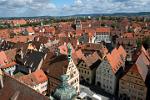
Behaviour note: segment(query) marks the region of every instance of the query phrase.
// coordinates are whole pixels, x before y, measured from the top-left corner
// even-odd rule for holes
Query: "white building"
[[[14,73],[16,69],[16,62],[12,62],[10,63],[0,67],[4,73],[11,75],[11,76],[15,74]]]
[[[38,70],[30,74],[19,77],[18,80],[19,80],[23,83],[24,83],[35,90],[44,95],[46,95],[47,87],[48,83],[48,79],[44,72],[42,70]]]
[[[105,27],[100,27],[102,28],[97,28],[96,30],[95,39],[95,43],[103,42],[104,41],[106,43],[111,43],[110,29],[111,28]]]
[[[125,60],[127,54],[126,53],[122,46],[121,46],[117,49],[115,48],[111,53],[107,54],[106,58],[103,60],[99,66],[96,71],[96,82],[95,82],[97,86],[103,89],[107,92],[111,94],[114,94],[116,89],[117,78],[115,74],[117,73],[117,72],[121,67],[124,68]]]

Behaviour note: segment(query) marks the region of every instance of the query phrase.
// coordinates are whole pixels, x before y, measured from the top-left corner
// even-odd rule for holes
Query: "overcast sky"
[[[127,12],[146,12],[150,11],[150,0],[0,0],[0,17],[11,17],[18,16],[16,17],[31,16],[44,16],[48,15],[53,16],[59,16],[68,15],[81,14],[100,13],[108,13]]]

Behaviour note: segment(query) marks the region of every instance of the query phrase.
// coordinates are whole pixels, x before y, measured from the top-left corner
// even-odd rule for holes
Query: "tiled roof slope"
[[[34,90],[30,88],[26,85],[9,76],[8,75],[4,75],[4,86],[1,90],[0,88],[0,100],[9,100],[15,97],[16,97],[18,98],[14,100],[49,100],[48,97],[46,97],[40,94]]]

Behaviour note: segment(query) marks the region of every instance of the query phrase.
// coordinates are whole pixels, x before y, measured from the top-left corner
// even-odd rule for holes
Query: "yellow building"
[[[96,53],[98,52],[94,52],[93,54],[86,56],[82,57],[82,60],[81,58],[77,66],[78,69],[80,74],[80,80],[81,82],[85,82],[91,84],[93,83],[94,85],[96,73],[96,69],[100,63],[100,58],[98,54]]]
[[[119,84],[119,94],[120,100],[146,100],[147,88],[145,84],[145,82],[148,71],[147,65],[149,61],[145,55],[143,54],[145,53],[141,53],[136,62],[123,77],[120,79]]]

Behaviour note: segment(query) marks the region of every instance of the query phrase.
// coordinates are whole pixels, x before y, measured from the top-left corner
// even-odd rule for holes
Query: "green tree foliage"
[[[148,37],[147,37],[143,40],[143,44],[145,48],[146,49],[150,48],[150,36]]]
[[[140,48],[142,45],[142,41],[141,40],[137,40],[136,44],[137,42],[137,48]]]

